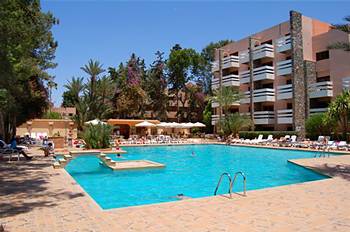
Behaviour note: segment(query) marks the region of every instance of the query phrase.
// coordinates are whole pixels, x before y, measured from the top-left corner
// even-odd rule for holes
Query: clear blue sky
[[[90,58],[99,60],[107,69],[110,65],[115,67],[121,62],[125,62],[133,52],[144,59],[148,65],[154,60],[154,53],[158,50],[163,51],[168,55],[169,49],[178,42],[183,47],[190,47],[199,51],[210,42],[225,39],[237,40],[244,37],[289,19],[289,10],[296,10],[307,16],[331,23],[340,23],[343,17],[350,14],[350,2],[304,1],[275,1],[265,2],[259,1],[255,2],[249,1],[242,2],[232,1],[218,2],[210,1],[202,2],[198,1],[186,2],[153,1],[149,2],[143,1],[66,1],[47,1],[42,1],[42,7],[44,11],[50,11],[60,20],[60,24],[54,27],[53,32],[59,46],[56,53],[56,61],[59,67],[49,72],[55,76],[58,87],[53,93],[54,104],[58,106],[61,102],[61,96],[64,90],[63,85],[73,76],[86,76],[80,69]]]

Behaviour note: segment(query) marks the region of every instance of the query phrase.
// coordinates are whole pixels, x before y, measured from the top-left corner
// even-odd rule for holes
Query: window
[[[286,84],[292,84],[292,80],[290,79],[286,81]]]
[[[293,107],[292,108],[292,103],[287,103],[287,109],[292,109]]]
[[[316,61],[324,60],[325,59],[329,59],[329,51],[327,50],[328,51],[324,51],[316,53]]]
[[[317,77],[317,82],[318,82],[330,81],[330,76],[324,76],[320,77]]]

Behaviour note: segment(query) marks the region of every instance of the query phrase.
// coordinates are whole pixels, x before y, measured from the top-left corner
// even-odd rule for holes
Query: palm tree
[[[91,58],[86,66],[85,64],[81,69],[90,76],[90,100],[94,100],[93,99],[95,95],[95,87],[98,76],[99,75],[105,71],[102,67],[103,67],[100,63],[99,61],[93,61]]]
[[[252,124],[252,123],[249,117],[245,116],[241,116],[239,113],[235,113],[233,114],[225,115],[225,117],[223,120],[219,121],[220,128],[221,128],[225,136],[227,136],[231,134],[236,135],[243,129],[245,129],[249,128]]]
[[[223,86],[221,92],[220,89],[219,89],[214,92],[214,97],[213,95],[212,100],[217,102],[222,105],[223,109],[223,114],[228,113],[228,110],[229,106],[238,101],[240,101],[239,100],[241,96],[239,92],[231,87],[227,86]]]
[[[346,33],[350,34],[350,16],[348,16],[343,19],[347,22],[343,24],[334,24],[333,27],[335,29],[340,30]],[[341,49],[345,51],[350,51],[350,43],[348,42],[337,42],[327,47],[330,49]]]
[[[73,98],[74,104],[75,104],[79,102],[79,97],[84,88],[83,78],[81,77],[76,77],[78,78],[72,77],[71,81],[68,81],[68,84],[65,84],[64,86],[70,94],[74,99]]]
[[[339,121],[341,125],[341,129],[343,134],[343,138],[347,140],[348,123],[348,119],[350,110],[350,91],[348,90],[344,91],[341,95],[337,96],[335,100],[329,105],[329,110],[328,112],[330,116],[331,117]]]

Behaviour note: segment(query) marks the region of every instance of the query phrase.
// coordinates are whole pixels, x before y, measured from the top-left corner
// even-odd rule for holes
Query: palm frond
[[[350,43],[346,42],[337,42],[328,46],[328,49],[340,49],[346,51],[350,51]]]

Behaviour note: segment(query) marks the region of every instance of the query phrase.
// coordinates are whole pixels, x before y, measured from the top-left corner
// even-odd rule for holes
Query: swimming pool
[[[247,178],[247,190],[258,189],[316,180],[327,178],[312,171],[287,162],[288,159],[309,158],[314,156],[313,152],[247,147],[216,145],[186,145],[182,146],[126,147],[127,154],[123,155],[123,159],[110,155],[113,160],[130,160],[145,159],[165,164],[167,168],[157,169],[122,171],[114,171],[100,164],[99,159],[94,156],[81,156],[74,159],[66,166],[66,170],[76,181],[103,209],[107,209],[140,205],[173,201],[179,200],[174,196],[181,194],[193,198],[212,196],[220,175],[224,172],[228,172],[232,175],[238,171],[244,172]],[[224,180],[218,193],[227,193],[228,181]],[[242,191],[242,181],[237,179],[234,191]]]

